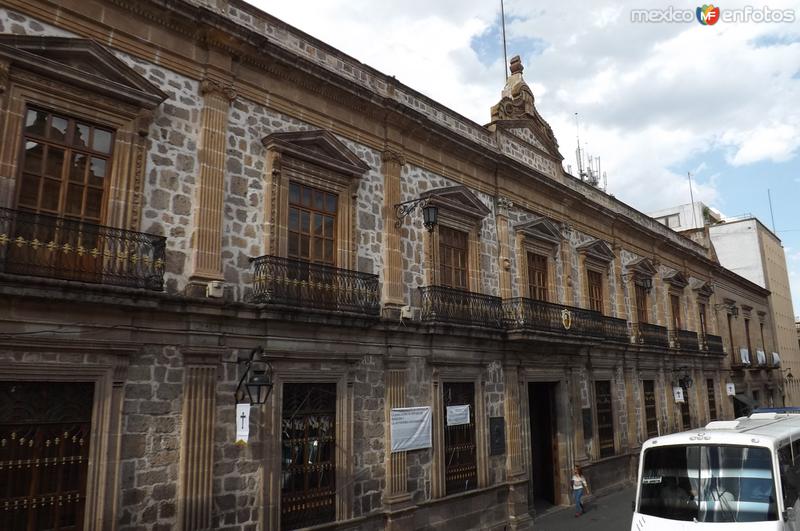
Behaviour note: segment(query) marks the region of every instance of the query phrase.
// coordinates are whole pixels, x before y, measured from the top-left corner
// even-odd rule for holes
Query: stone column
[[[586,257],[584,253],[579,253],[578,258],[578,269],[577,276],[579,280],[577,280],[580,291],[580,297],[577,306],[588,309],[589,308],[588,285],[588,276],[586,268]]]
[[[404,157],[398,152],[388,150],[383,152],[384,192],[384,206],[385,254],[382,289],[383,314],[388,318],[395,319],[399,317],[399,310],[405,303],[403,288],[403,265],[401,243],[402,226],[397,227],[397,222],[395,205],[401,202],[401,173],[402,167],[405,163]]]
[[[191,242],[192,250],[192,269],[189,281],[202,289],[207,281],[223,279],[221,252],[221,246],[225,185],[225,152],[229,104],[237,97],[232,88],[223,86],[219,81],[204,79],[200,85],[200,91],[204,98],[204,104],[201,114],[198,154],[199,172],[194,202],[194,219],[195,227]]]
[[[217,367],[220,361],[221,353],[220,349],[194,349],[183,352],[184,364],[182,431],[180,469],[180,495],[181,505],[179,517],[179,530],[192,531],[208,528],[211,524],[215,402],[215,388]]]
[[[581,374],[579,369],[573,368],[569,368],[569,380],[573,421],[573,427],[574,435],[573,440],[575,461],[584,461],[590,457],[586,452],[585,436],[583,426],[583,418],[584,400],[581,393]],[[588,397],[586,401],[588,405]]]
[[[498,267],[500,274],[500,296],[504,299],[511,298],[512,294],[510,264],[512,249],[509,245],[509,229],[508,210],[514,205],[511,201],[503,197],[498,197],[496,203],[496,217],[497,235],[499,246]]]

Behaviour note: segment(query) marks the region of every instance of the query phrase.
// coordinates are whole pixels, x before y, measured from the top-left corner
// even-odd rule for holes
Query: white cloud
[[[644,211],[690,201],[686,173],[695,167],[694,199],[712,202],[720,199],[725,180],[723,168],[698,165],[689,159],[723,149],[728,165],[744,165],[762,161],[785,161],[797,156],[800,149],[800,82],[797,78],[800,42],[786,36],[800,35],[800,16],[794,24],[724,24],[706,27],[696,24],[647,24],[630,22],[631,8],[664,8],[663,2],[595,2],[588,10],[584,1],[566,0],[545,4],[520,0],[505,0],[509,55],[522,54],[526,79],[533,88],[538,109],[552,125],[567,163],[575,164],[575,111],[580,114],[582,139],[608,173],[608,191]],[[304,2],[269,2],[253,1],[272,14],[359,59],[479,123],[488,122],[490,108],[499,98],[503,77],[502,44],[488,40],[497,33],[498,5],[478,0],[379,2],[333,0]],[[800,1],[770,1],[770,8],[793,8],[800,14]],[[483,45],[480,57],[473,45],[477,39]],[[725,5],[726,10],[735,7],[736,1]]]

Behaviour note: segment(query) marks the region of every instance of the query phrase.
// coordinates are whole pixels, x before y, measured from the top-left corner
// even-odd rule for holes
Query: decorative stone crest
[[[568,330],[571,328],[572,320],[572,312],[565,308],[561,310],[561,314],[562,324],[565,329]]]

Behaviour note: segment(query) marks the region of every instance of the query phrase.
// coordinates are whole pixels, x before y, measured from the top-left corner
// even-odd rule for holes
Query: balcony
[[[428,286],[419,288],[422,321],[449,323],[497,328],[503,328],[503,306],[501,298],[443,286]]]
[[[670,348],[697,351],[699,350],[698,335],[696,332],[684,330],[668,330],[668,336]]]
[[[44,214],[0,208],[0,272],[5,273],[137,288],[159,291],[163,289],[166,239],[160,236],[104,226],[82,221]]]
[[[627,320],[605,316],[603,317],[604,327],[604,335],[606,339],[628,343],[630,340],[630,335]]]
[[[604,337],[605,333],[603,317],[599,312],[525,298],[514,298],[503,301],[503,318],[505,326],[508,330],[519,330],[542,331],[580,336]]]
[[[715,335],[707,334],[705,337],[705,344],[709,353],[711,354],[722,355],[724,354],[723,342],[721,337]]]
[[[380,314],[379,276],[298,260],[266,255],[251,259],[254,270],[253,291],[253,302],[274,304],[295,307],[354,313],[375,316]]]
[[[639,344],[662,347],[668,347],[669,343],[667,329],[664,327],[647,323],[632,323],[632,335],[635,342]]]

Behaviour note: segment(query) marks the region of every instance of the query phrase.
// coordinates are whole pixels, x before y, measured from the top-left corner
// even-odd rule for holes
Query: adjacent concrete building
[[[780,239],[756,218],[749,214],[732,218],[726,218],[702,203],[696,202],[650,213],[656,220],[678,231],[686,231],[687,236],[709,246],[711,256],[726,268],[770,291],[769,306],[775,336],[773,341],[786,373],[797,374],[800,369],[800,347],[796,344],[793,307],[786,258]],[[800,406],[800,381],[787,381],[788,403]]]
[[[632,476],[642,440],[735,414],[726,384],[733,382],[741,394],[770,391],[771,360],[735,364],[737,348],[771,349],[767,291],[717,264],[703,247],[564,171],[555,134],[540,115],[518,59],[486,126],[476,124],[339,51],[238,0],[60,2],[6,0],[0,14],[0,344],[0,529],[62,528],[137,531],[220,529],[527,529],[539,507],[568,503],[571,468],[582,464],[596,492]],[[411,408],[429,437],[412,450],[394,451],[392,418]],[[766,326],[762,342],[744,324],[748,314]],[[682,388],[687,400],[676,402],[674,388]]]

